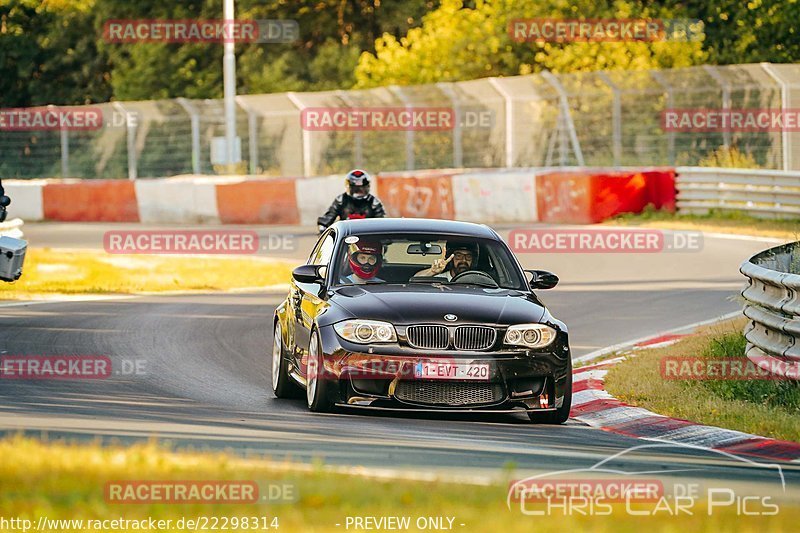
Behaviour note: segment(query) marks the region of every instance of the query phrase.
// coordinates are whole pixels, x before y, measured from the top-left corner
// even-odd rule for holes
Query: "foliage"
[[[240,0],[236,3],[237,19],[288,19],[297,21],[301,32],[297,42],[281,44],[237,44],[237,86],[240,93],[344,89],[392,84],[411,84],[524,74],[541,71],[568,72],[608,69],[640,70],[656,67],[676,67],[703,63],[792,62],[800,55],[800,40],[795,26],[800,17],[800,0],[609,0],[603,3],[592,0],[441,0],[299,0],[264,3],[258,0]],[[121,99],[151,99],[167,97],[214,98],[221,97],[222,46],[206,43],[106,43],[102,37],[103,26],[109,19],[221,19],[223,3],[216,0],[187,0],[180,2],[109,0],[0,0],[0,104],[4,107],[50,104],[82,104]],[[509,21],[530,18],[697,18],[704,22],[704,42],[627,42],[553,43],[515,42],[508,33]]]
[[[555,72],[570,72],[609,69],[637,70],[686,66],[704,62],[705,56],[701,42],[582,42],[560,43],[515,42],[509,32],[509,26],[514,20],[540,18],[573,19],[604,19],[612,18],[635,19],[676,18],[677,10],[644,6],[634,1],[618,0],[609,5],[586,0],[569,3],[558,0],[500,0],[493,2],[478,0],[473,7],[464,7],[462,0],[444,0],[440,8],[425,15],[422,26],[411,30],[400,40],[386,33],[376,43],[376,53],[362,53],[356,73],[358,87],[368,87],[389,84],[413,84],[460,80],[491,76],[528,74],[546,69]]]
[[[4,107],[29,106],[51,104],[82,104],[108,101],[113,93],[108,79],[111,68],[105,55],[100,52],[93,27],[93,10],[96,0],[66,0],[42,2],[35,0],[1,0],[0,5],[0,104]]]
[[[711,152],[705,157],[698,162],[698,166],[706,167],[729,168],[759,168],[759,166],[751,154],[741,152],[737,147],[727,147],[723,146],[718,149]]]

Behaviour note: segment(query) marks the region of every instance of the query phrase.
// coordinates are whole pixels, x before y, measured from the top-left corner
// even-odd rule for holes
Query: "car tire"
[[[274,327],[271,367],[271,381],[273,393],[276,398],[291,398],[299,396],[299,388],[292,381],[288,373],[288,362],[285,356],[285,352],[282,339],[282,329],[279,321],[276,321]]]
[[[329,381],[326,377],[323,361],[323,353],[317,330],[312,330],[309,343],[306,385],[306,396],[308,408],[313,412],[330,412],[333,408],[333,402],[331,402],[329,395]]]
[[[535,412],[528,412],[529,419],[533,422],[544,424],[554,424],[559,425],[565,423],[569,418],[572,401],[572,366],[570,362],[567,372],[566,392],[563,399],[562,406],[555,411],[539,413]]]

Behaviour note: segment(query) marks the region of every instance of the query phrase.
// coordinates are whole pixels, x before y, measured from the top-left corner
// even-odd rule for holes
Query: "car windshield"
[[[442,283],[471,285],[494,288],[522,289],[527,286],[511,253],[502,242],[486,239],[447,236],[438,234],[400,235],[383,234],[379,235],[353,235],[345,238],[341,245],[333,278],[336,285],[407,283]]]

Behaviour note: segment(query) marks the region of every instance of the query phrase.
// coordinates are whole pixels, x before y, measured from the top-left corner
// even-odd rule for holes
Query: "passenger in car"
[[[347,282],[359,284],[385,282],[376,276],[382,265],[382,248],[380,243],[364,242],[353,243],[348,245],[348,261],[352,274],[342,278]]]

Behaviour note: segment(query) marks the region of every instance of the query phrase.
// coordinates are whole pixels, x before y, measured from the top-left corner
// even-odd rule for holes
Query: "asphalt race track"
[[[440,472],[461,476],[495,476],[508,464],[526,473],[592,466],[600,460],[644,442],[608,433],[572,421],[562,426],[536,426],[517,416],[456,416],[390,415],[355,412],[320,415],[308,413],[304,400],[276,400],[270,390],[271,315],[284,294],[224,294],[146,296],[103,300],[25,304],[0,302],[0,353],[15,355],[108,355],[117,373],[130,361],[143,361],[143,375],[115,374],[104,380],[1,380],[0,385],[0,430],[13,433],[23,428],[35,435],[117,439],[124,442],[157,436],[176,445],[250,450],[305,461],[317,458],[334,465],[390,468],[414,472]],[[609,345],[720,316],[741,307],[736,299],[744,278],[737,272],[740,261],[769,245],[752,240],[705,236],[703,251],[688,253],[519,255],[525,267],[553,270],[563,281],[556,289],[541,294],[555,315],[569,325],[574,357]],[[647,450],[621,461],[626,467],[709,481],[722,479],[751,486],[775,486],[775,471],[703,451],[675,447],[667,450]],[[25,225],[32,246],[102,248],[102,233],[109,225]],[[283,228],[297,235],[298,250],[284,255],[303,259],[314,237],[308,228]],[[789,492],[796,501],[800,484],[800,465],[782,464]],[[276,233],[276,228],[258,228],[259,233]]]

